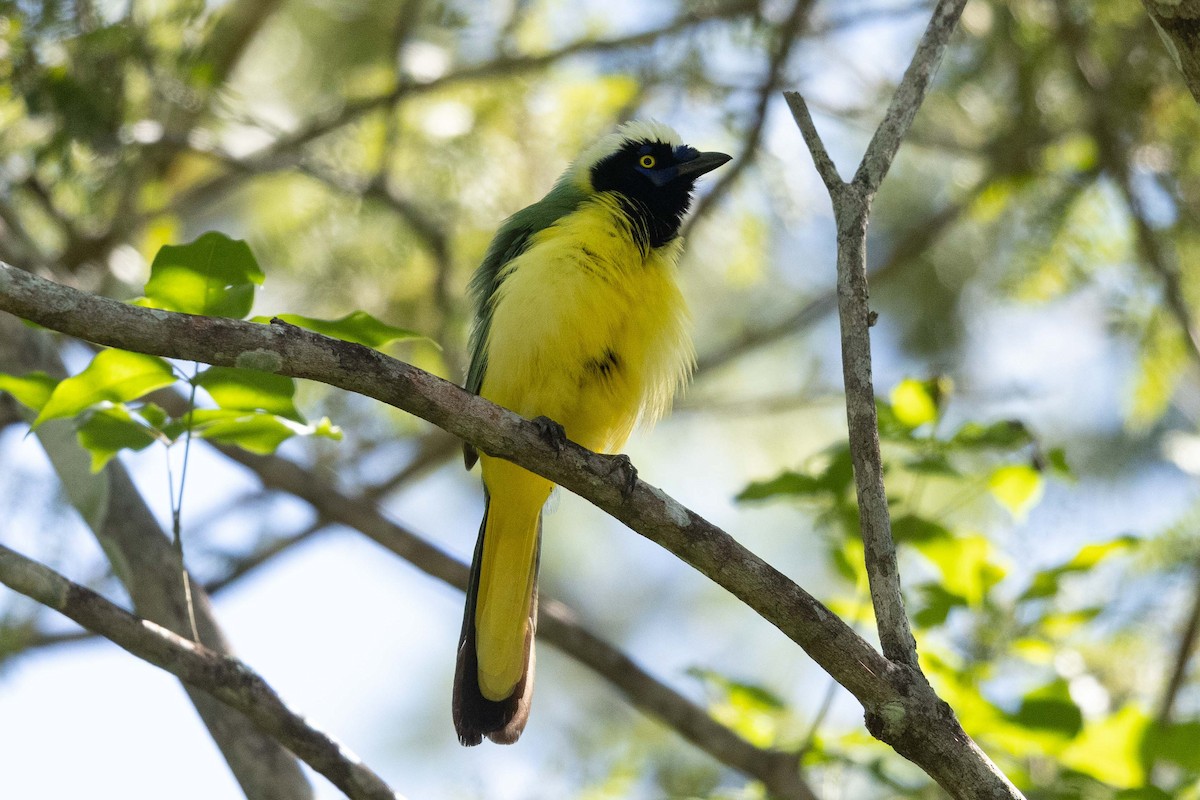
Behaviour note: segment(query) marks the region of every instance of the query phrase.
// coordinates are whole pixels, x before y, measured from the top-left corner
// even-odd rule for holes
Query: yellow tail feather
[[[484,530],[475,618],[475,629],[479,687],[484,698],[497,702],[509,697],[525,673],[530,606],[536,581],[536,558],[541,510],[553,487],[552,483],[506,461],[480,455],[484,480],[491,498]]]

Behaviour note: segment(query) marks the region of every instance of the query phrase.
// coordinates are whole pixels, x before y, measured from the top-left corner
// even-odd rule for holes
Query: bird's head
[[[675,238],[691,201],[696,180],[702,175],[728,162],[731,157],[721,152],[702,152],[681,142],[680,137],[669,127],[656,121],[632,121],[621,126],[617,132],[604,137],[588,148],[569,170],[565,177],[586,193],[612,193],[633,223],[634,230],[645,235],[650,246],[657,247]]]

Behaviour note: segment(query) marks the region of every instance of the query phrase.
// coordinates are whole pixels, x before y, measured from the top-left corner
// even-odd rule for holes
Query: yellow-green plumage
[[[671,129],[655,123],[632,123],[590,149],[565,174],[547,198],[515,216],[498,235],[474,283],[479,304],[469,389],[528,418],[547,417],[561,425],[569,439],[597,452],[612,453],[622,446],[639,419],[660,416],[689,371],[693,359],[686,306],[674,276],[682,244],[676,233],[696,176],[728,160],[719,154],[701,154],[680,144]],[[553,483],[503,460],[480,455],[483,479],[489,500],[474,563],[455,688],[455,723],[463,744],[475,744],[484,736],[507,743],[519,736],[528,712],[541,510]],[[656,171],[644,166],[647,157],[654,159]]]

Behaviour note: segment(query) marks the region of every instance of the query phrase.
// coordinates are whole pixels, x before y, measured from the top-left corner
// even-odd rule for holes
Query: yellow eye
[[[642,155],[639,161],[640,166],[647,169],[652,168],[656,165],[656,159],[651,155]]]

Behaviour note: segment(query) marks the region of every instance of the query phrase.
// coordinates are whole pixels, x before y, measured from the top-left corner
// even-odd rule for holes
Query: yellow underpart
[[[616,452],[625,442],[639,418],[652,420],[664,413],[693,363],[686,306],[675,280],[675,267],[681,247],[679,239],[647,253],[638,247],[613,196],[601,193],[535,236],[526,252],[508,264],[496,295],[487,344],[488,365],[479,394],[526,417],[547,416],[563,425],[569,439],[597,452]],[[553,484],[507,462],[481,456],[484,481],[491,499],[485,531],[476,614],[476,639],[480,686],[484,696],[497,701],[508,697],[523,674],[530,599],[535,579],[534,562],[539,515]]]

